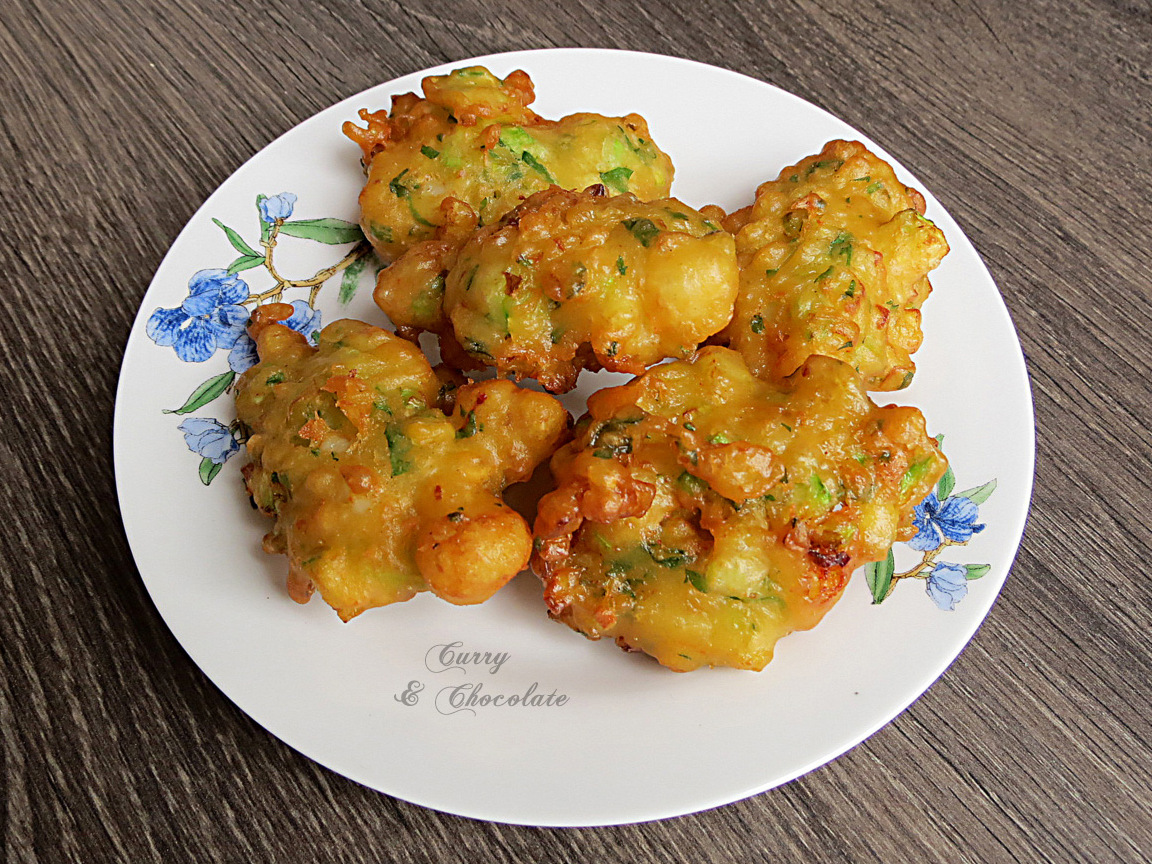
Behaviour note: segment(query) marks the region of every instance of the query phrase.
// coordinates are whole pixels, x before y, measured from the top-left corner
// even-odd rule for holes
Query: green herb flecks
[[[830,254],[833,259],[841,255],[844,258],[846,266],[851,266],[853,253],[852,235],[847,232],[840,232],[836,238],[831,244],[830,249]]]
[[[816,171],[828,169],[835,170],[839,168],[844,164],[844,160],[840,159],[827,159],[820,160],[812,164],[807,170],[805,176],[808,177]]]
[[[494,359],[483,342],[471,339],[464,339],[463,346],[468,353],[483,358]]]
[[[906,470],[900,481],[900,493],[904,494],[924,478],[931,466],[933,460],[931,456],[926,456],[921,459],[911,464]]]
[[[681,567],[695,560],[694,556],[683,550],[668,547],[656,540],[642,543],[644,549],[656,564],[670,569]]]
[[[676,487],[692,495],[698,495],[703,493],[709,488],[709,484],[704,480],[699,478],[687,471],[683,471],[676,480]]]
[[[412,192],[419,190],[420,185],[415,183],[409,186],[402,182],[410,169],[406,168],[389,182],[389,188],[395,196],[406,201],[411,216],[417,223],[426,227],[436,227],[418,213],[412,200]]]
[[[607,187],[618,193],[622,194],[629,191],[628,184],[629,179],[633,174],[632,170],[626,167],[621,166],[599,174],[602,183]]]
[[[388,442],[392,476],[399,476],[411,470],[413,466],[408,456],[412,446],[411,440],[394,426],[390,425],[385,428],[385,435]]]
[[[784,234],[790,238],[795,238],[799,236],[804,226],[806,219],[806,214],[800,211],[792,210],[784,214],[783,219]]]
[[[609,459],[632,452],[633,443],[631,435],[627,432],[627,428],[643,420],[642,416],[634,418],[614,418],[603,423],[590,438],[590,443],[595,457]]]
[[[402,182],[410,169],[406,168],[389,182],[389,190],[397,197],[402,198],[406,198],[410,196],[412,189],[407,186]]]
[[[483,425],[477,421],[475,411],[471,410],[465,413],[465,422],[461,429],[456,431],[455,436],[458,439],[468,438],[483,430]]]
[[[644,247],[648,247],[653,239],[660,233],[660,229],[650,220],[646,218],[631,219],[623,220],[622,224]]]
[[[542,176],[548,183],[554,184],[555,180],[544,165],[537,160],[529,151],[524,151],[521,157],[522,161],[532,169]]]
[[[809,484],[809,489],[812,495],[813,499],[823,506],[832,506],[834,497],[817,474],[813,474],[810,479]]]

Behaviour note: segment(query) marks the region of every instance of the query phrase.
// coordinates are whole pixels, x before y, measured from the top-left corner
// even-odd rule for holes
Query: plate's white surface
[[[422,76],[479,61],[501,76],[523,67],[536,82],[538,112],[550,118],[575,111],[645,115],[655,139],[677,165],[674,194],[692,205],[744,206],[758,183],[837,136],[873,142],[822,110],[762,82],[713,67],[661,56],[597,50],[566,49],[496,55],[419,72],[361,93],[302,123],[252,158],[211,196],[176,240],[144,298],[126,349],[117,400],[114,443],[118,490],[126,531],[144,582],[172,632],[204,672],[252,718],[300,752],[351,779],[417,804],[476,818],[537,825],[598,825],[662,818],[721,805],[776,786],[829,761],[892,719],[932,683],[961,651],[993,604],[1016,552],[1027,512],[1033,469],[1032,403],[1019,344],[999,293],[972,246],[938,202],[927,192],[928,215],[944,230],[953,250],[933,277],[915,383],[908,391],[876,398],[921,406],[932,434],[943,433],[960,490],[996,478],[998,490],[979,510],[986,529],[971,540],[962,560],[992,563],[953,612],[937,610],[917,580],[903,581],[882,605],[873,605],[861,572],[819,628],[785,638],[763,674],[710,669],[679,676],[606,643],[592,643],[546,617],[536,578],[525,573],[482,607],[456,608],[427,595],[342,623],[318,597],[300,607],[284,593],[285,559],[263,555],[258,544],[269,523],[251,510],[239,478],[242,453],[206,488],[169,408],[177,407],[202,380],[226,369],[223,350],[207,363],[185,363],[147,338],[144,325],[153,309],[180,305],[194,271],[227,265],[236,255],[211,217],[237,228],[254,225],[254,196],[291,191],[299,196],[294,218],[358,218],[359,150],[339,133],[360,107],[385,108],[392,94],[418,89]],[[552,693],[561,704],[452,710],[451,695]],[[320,295],[326,322],[348,315],[383,324],[367,287],[345,308],[331,286]],[[459,642],[460,650],[506,654],[498,670],[443,668],[438,647]],[[228,420],[232,407],[226,396],[200,413]],[[574,407],[602,380],[585,374]],[[902,180],[924,188],[898,165]]]

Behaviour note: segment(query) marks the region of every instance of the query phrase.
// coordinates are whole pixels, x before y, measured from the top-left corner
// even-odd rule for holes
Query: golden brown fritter
[[[291,314],[291,306],[273,304],[256,309],[250,329],[262,359],[238,381],[237,416],[250,433],[246,445],[252,461],[243,471],[254,504],[277,521],[263,542],[266,551],[289,557],[289,590],[294,599],[305,603],[315,588],[345,621],[369,608],[405,600],[428,588],[451,603],[481,603],[525,567],[531,550],[531,534],[524,520],[501,500],[507,484],[526,480],[566,435],[568,415],[554,398],[498,380],[457,387],[451,412],[438,407],[457,384],[450,373],[435,373],[416,346],[388,332],[357,321],[339,320],[322,329],[316,349],[295,331],[275,323]]]
[[[495,366],[500,373],[538,379],[549,391],[570,391],[582,368],[637,373],[664,358],[687,356],[729,321],[736,295],[738,275],[732,237],[710,218],[672,198],[643,203],[630,194],[607,197],[602,186],[574,193],[554,187],[531,197],[496,224],[479,229],[464,245],[447,276],[443,305],[456,340],[475,361]],[[711,217],[718,221],[724,214],[715,207]]]
[[[949,250],[942,232],[922,215],[926,207],[922,194],[898,181],[891,167],[857,142],[830,141],[821,152],[783,170],[778,179],[760,185],[753,205],[730,216],[725,226],[734,233],[741,270],[741,284],[734,319],[718,340],[741,352],[754,372],[763,377],[785,378],[815,354],[834,357],[853,365],[870,390],[895,390],[910,384],[915,368],[910,356],[921,345],[920,308],[931,289],[927,276]]]
[[[759,670],[770,661],[776,641],[794,630],[812,628],[837,600],[855,567],[884,557],[894,541],[911,537],[913,510],[946,469],[946,461],[916,408],[874,406],[849,365],[815,356],[783,383],[755,379],[737,352],[709,346],[692,361],[676,361],[654,368],[628,385],[598,391],[588,400],[588,414],[577,424],[575,440],[559,450],[550,464],[558,487],[541,500],[535,525],[536,543],[533,564],[543,581],[551,615],[591,638],[612,637],[625,649],[644,651],[675,671],[718,665]]]
[[[446,198],[458,199],[479,225],[494,222],[531,194],[554,185],[577,190],[600,182],[617,192],[631,192],[645,199],[668,196],[674,170],[669,159],[652,141],[643,118],[633,114],[620,118],[580,112],[555,121],[542,119],[528,107],[535,95],[528,74],[517,70],[501,81],[484,67],[471,67],[423,79],[424,99],[411,93],[394,97],[391,112],[360,112],[366,129],[347,122],[343,131],[362,147],[368,179],[360,197],[363,230],[384,262],[391,262],[416,242],[431,239],[446,217],[441,208]]]

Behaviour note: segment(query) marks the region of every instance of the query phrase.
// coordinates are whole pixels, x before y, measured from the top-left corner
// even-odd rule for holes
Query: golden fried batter
[[[451,413],[436,407],[456,384],[448,374],[438,377],[416,347],[386,331],[352,320],[339,320],[322,329],[316,349],[297,333],[274,322],[290,315],[292,307],[275,303],[257,309],[250,327],[261,361],[242,376],[237,388],[237,417],[250,432],[246,445],[252,461],[243,471],[254,504],[277,521],[263,542],[267,552],[289,555],[289,593],[304,603],[315,588],[345,621],[369,608],[407,599],[427,588],[453,603],[466,604],[484,601],[527,565],[532,537],[524,520],[501,500],[505,485],[527,479],[565,436],[569,416],[555,399],[499,380],[459,386]]]
[[[659,365],[628,385],[598,391],[590,399],[575,440],[558,451],[551,464],[558,488],[540,500],[533,565],[543,578],[550,614],[591,638],[612,637],[625,649],[644,651],[674,670],[687,671],[708,664],[760,670],[771,658],[776,640],[795,630],[812,628],[837,600],[855,567],[884,557],[894,541],[911,537],[913,509],[946,469],[946,461],[916,408],[874,406],[850,366],[817,355],[781,385],[755,379],[737,352],[709,346],[693,360]]]
[[[602,186],[574,193],[555,187],[535,195],[495,224],[481,229],[465,243],[447,277],[443,305],[457,341],[473,358],[519,378],[533,377],[554,393],[572,389],[582,368],[638,373],[665,357],[686,356],[729,321],[736,295],[738,275],[732,236],[704,215],[673,198],[643,203],[630,194],[607,197]],[[713,219],[719,220],[724,214],[714,207]]]
[[[783,170],[778,179],[760,185],[753,206],[733,214],[725,224],[735,235],[741,270],[740,291],[733,320],[718,340],[740,351],[756,374],[779,378],[792,374],[811,355],[824,355],[848,362],[862,375],[869,390],[895,390],[910,383],[915,368],[909,356],[921,345],[920,307],[931,289],[927,276],[949,250],[942,232],[922,215],[926,206],[920,193],[898,182],[891,167],[857,142],[830,141],[821,152]]]
[[[446,219],[440,207],[447,197],[463,202],[480,225],[497,220],[531,194],[554,185],[578,190],[599,182],[618,192],[631,192],[645,199],[668,196],[673,173],[671,161],[652,143],[645,120],[639,116],[609,117],[587,113],[573,114],[556,121],[542,119],[527,106],[534,100],[533,84],[526,73],[517,70],[501,81],[484,67],[470,67],[423,79],[424,99],[410,93],[394,97],[391,112],[359,112],[367,128],[345,123],[344,132],[362,147],[369,178],[360,197],[362,227],[384,262],[390,262],[415,242],[430,239]]]

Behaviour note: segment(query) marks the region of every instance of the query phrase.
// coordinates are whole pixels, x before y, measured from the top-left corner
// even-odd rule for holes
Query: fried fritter
[[[783,170],[778,179],[759,186],[754,205],[731,215],[724,226],[734,233],[741,270],[740,291],[733,320],[718,340],[741,352],[756,375],[781,378],[791,374],[811,355],[824,355],[848,362],[864,379],[869,390],[897,390],[910,383],[915,368],[910,356],[921,345],[920,308],[931,289],[927,276],[949,250],[942,231],[924,217],[925,203],[922,194],[898,181],[891,167],[857,142],[830,141],[821,152]]]
[[[526,522],[501,500],[505,485],[526,479],[567,435],[568,415],[555,398],[499,380],[458,386],[452,375],[434,372],[417,347],[388,332],[357,321],[339,320],[322,329],[315,349],[299,334],[277,323],[292,312],[291,306],[273,304],[256,309],[250,329],[262,359],[239,379],[236,415],[249,432],[247,448],[252,461],[243,471],[254,505],[277,521],[264,540],[264,550],[289,556],[289,593],[305,603],[315,588],[345,621],[367,609],[404,600],[428,589],[454,604],[483,602],[526,566],[533,542]],[[455,407],[449,412],[439,407],[454,388]]]
[[[502,81],[483,67],[470,67],[423,79],[424,99],[410,93],[394,97],[391,111],[359,112],[366,129],[347,122],[343,131],[362,148],[369,177],[360,197],[363,230],[385,263],[392,261],[415,242],[431,239],[445,220],[441,207],[446,198],[455,198],[471,211],[477,225],[492,223],[533,193],[554,185],[577,190],[599,182],[618,192],[631,192],[644,199],[668,196],[674,171],[670,159],[653,144],[644,118],[634,114],[619,118],[579,112],[555,121],[543,119],[528,107],[534,98],[533,84],[526,73],[517,70]]]
[[[572,389],[582,368],[637,373],[665,358],[687,356],[731,319],[738,277],[732,236],[705,215],[672,198],[643,203],[630,194],[607,197],[602,185],[580,193],[553,188],[533,196],[497,223],[480,229],[464,245],[447,277],[443,305],[456,340],[475,361],[495,366],[500,373],[538,379],[547,389],[558,393]],[[718,221],[724,214],[715,207],[711,217]]]
[[[559,450],[550,463],[558,487],[541,500],[535,524],[534,568],[543,578],[550,614],[590,638],[613,637],[624,649],[644,651],[676,671],[708,665],[760,670],[770,661],[776,640],[795,630],[812,628],[837,600],[856,566],[883,558],[894,541],[913,535],[913,510],[943,473],[947,464],[918,409],[874,406],[849,365],[816,355],[782,384],[755,379],[737,352],[709,346],[694,359],[657,366],[627,385],[601,390],[588,399],[588,414],[576,425],[576,439]]]

